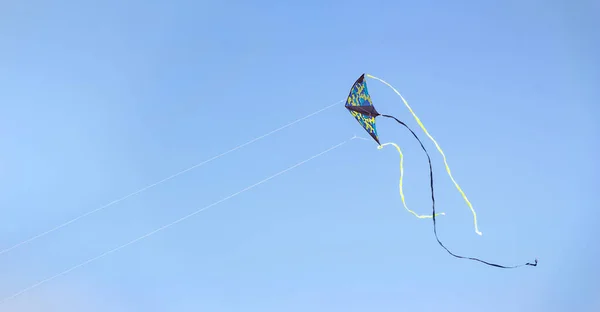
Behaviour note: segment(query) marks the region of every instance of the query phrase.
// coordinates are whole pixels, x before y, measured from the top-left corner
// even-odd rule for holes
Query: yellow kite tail
[[[392,89],[402,100],[405,105],[409,110],[421,128],[429,138],[435,145],[440,154],[442,155],[446,170],[452,181],[460,193],[472,212],[474,220],[475,231],[478,235],[482,235],[478,228],[477,221],[477,216],[475,211],[467,197],[458,184],[454,179],[451,173],[445,154],[441,148],[435,140],[429,133],[418,117],[414,112],[407,102],[403,97],[395,88],[385,81],[377,77],[367,74],[366,75],[367,77],[375,79],[383,83]]]
[[[403,191],[403,176],[404,172],[403,165],[403,154],[400,148],[397,144],[393,143],[384,143],[386,144],[379,145],[377,149],[381,149],[385,146],[390,145],[394,146],[399,153],[400,157],[400,178],[399,187],[401,199],[404,207],[407,211],[411,213],[418,218],[422,219],[427,218],[432,218],[432,216],[430,215],[419,215],[413,211],[408,208],[405,201],[405,197]],[[435,213],[436,217],[440,215],[444,215],[446,214],[442,212],[440,213]]]

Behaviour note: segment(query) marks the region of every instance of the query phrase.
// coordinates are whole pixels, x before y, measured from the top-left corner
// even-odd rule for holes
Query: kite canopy
[[[348,96],[345,106],[361,125],[380,146],[381,144],[378,137],[375,121],[375,117],[380,115],[376,110],[369,95],[367,85],[365,79],[365,74],[362,74],[356,81],[352,87]]]

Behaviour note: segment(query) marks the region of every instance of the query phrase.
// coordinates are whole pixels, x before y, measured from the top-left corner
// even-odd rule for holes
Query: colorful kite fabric
[[[536,258],[534,263],[529,263],[513,266],[504,266],[484,261],[476,258],[460,256],[453,253],[443,245],[438,236],[436,226],[436,216],[445,214],[443,213],[436,214],[435,205],[435,200],[433,184],[433,173],[430,155],[419,138],[406,124],[395,117],[390,115],[379,114],[375,108],[368,92],[365,76],[378,80],[394,90],[395,93],[400,96],[402,100],[413,116],[421,128],[433,142],[440,153],[443,157],[446,170],[452,181],[461,194],[463,198],[467,203],[473,214],[476,234],[481,235],[477,227],[477,220],[475,212],[463,191],[453,178],[445,156],[439,145],[428,132],[420,120],[406,101],[398,91],[388,83],[379,78],[370,75],[362,74],[356,81],[352,87],[346,102],[345,106],[361,125],[371,136],[377,142],[379,150],[387,145],[394,145],[400,154],[400,195],[405,208],[419,218],[432,218],[435,237],[439,245],[445,249],[449,254],[457,258],[477,261],[487,265],[502,268],[515,268],[523,266],[537,266],[538,261]],[[432,202],[432,215],[428,216],[420,216],[407,208],[402,188],[403,166],[403,155],[400,148],[396,144],[392,143],[381,144],[376,130],[375,117],[380,116],[393,119],[398,123],[402,125],[409,130],[416,139],[427,156],[430,174],[430,186]]]
[[[347,99],[345,106],[356,119],[359,123],[370,135],[378,144],[380,144],[375,123],[375,117],[380,116],[373,105],[363,74],[354,84]]]

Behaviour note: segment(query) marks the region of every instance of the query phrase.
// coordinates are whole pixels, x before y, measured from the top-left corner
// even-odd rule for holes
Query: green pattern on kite
[[[359,123],[371,136],[380,145],[375,122],[375,118],[380,114],[375,109],[373,105],[372,100],[369,94],[365,79],[364,80],[364,73],[353,85],[348,96],[345,106],[356,119]]]

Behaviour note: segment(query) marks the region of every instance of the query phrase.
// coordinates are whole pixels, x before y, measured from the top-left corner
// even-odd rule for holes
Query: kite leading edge
[[[411,213],[420,218],[432,218],[435,237],[440,246],[444,248],[449,254],[457,258],[472,260],[477,261],[492,266],[502,268],[515,268],[523,266],[537,266],[538,261],[536,258],[533,264],[528,262],[524,264],[513,266],[505,266],[484,261],[477,258],[460,256],[453,253],[443,245],[438,236],[436,226],[436,216],[444,213],[436,214],[435,207],[435,200],[433,184],[433,173],[430,155],[419,138],[410,127],[400,120],[393,116],[378,113],[374,106],[371,98],[368,92],[365,76],[375,79],[385,84],[393,90],[398,95],[399,95],[421,128],[434,143],[444,160],[446,170],[455,186],[459,191],[473,213],[476,234],[482,235],[477,226],[477,221],[476,214],[471,204],[458,184],[453,178],[445,156],[439,145],[426,129],[420,120],[406,101],[398,91],[388,83],[381,79],[367,74],[363,74],[356,80],[349,93],[345,106],[354,117],[378,144],[378,150],[387,145],[392,145],[396,148],[400,155],[400,193],[404,207]],[[432,215],[428,216],[420,216],[412,211],[406,206],[402,189],[403,165],[403,155],[401,150],[396,144],[392,143],[381,144],[376,129],[375,118],[379,116],[393,119],[398,123],[407,128],[419,143],[421,147],[427,156],[430,174],[430,184],[432,203]]]

